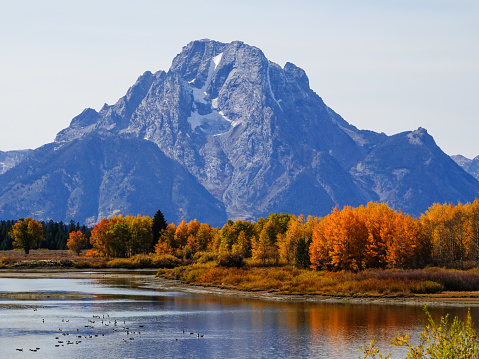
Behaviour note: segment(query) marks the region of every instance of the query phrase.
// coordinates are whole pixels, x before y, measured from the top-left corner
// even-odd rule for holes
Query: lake
[[[373,304],[282,302],[220,296],[177,291],[147,289],[137,279],[128,279],[0,278],[0,292],[39,292],[52,293],[77,293],[87,295],[79,298],[36,300],[0,300],[0,358],[222,358],[361,358],[359,347],[375,339],[379,347],[393,352],[395,358],[403,358],[405,351],[392,348],[389,344],[390,339],[398,333],[410,332],[413,336],[423,329],[426,319],[421,306],[392,304]],[[448,312],[465,319],[468,307],[430,306],[429,310],[435,319]],[[472,307],[471,312],[474,322],[479,322],[479,307]]]

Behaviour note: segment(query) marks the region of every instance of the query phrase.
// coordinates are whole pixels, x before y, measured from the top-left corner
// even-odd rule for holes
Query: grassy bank
[[[88,269],[89,268],[121,268],[130,269],[153,268],[165,267],[170,268],[178,265],[182,262],[173,256],[152,254],[150,255],[137,255],[130,258],[103,258],[97,257],[77,256],[66,250],[33,250],[27,255],[20,251],[15,250],[5,251],[0,252],[0,269],[29,269],[68,268]]]
[[[288,295],[320,295],[350,297],[395,297],[434,294],[454,291],[456,296],[467,290],[467,296],[475,296],[479,294],[473,292],[479,289],[479,274],[475,272],[446,270],[441,268],[433,268],[421,270],[391,270],[367,271],[356,273],[342,271],[336,272],[314,271],[294,268],[290,266],[272,267],[258,267],[247,265],[241,268],[229,268],[220,266],[214,261],[204,263],[195,263],[170,269],[159,269],[157,275],[165,278],[176,279],[188,284],[246,291],[262,291]]]
[[[157,276],[181,281],[190,285],[240,290],[247,292],[267,292],[288,295],[310,295],[348,297],[384,297],[437,296],[479,298],[479,269],[463,271],[438,268],[430,268],[418,270],[367,270],[356,273],[345,271],[332,272],[303,269],[283,265],[267,266],[259,262],[249,259],[239,268],[226,266],[218,256],[207,252],[199,253],[189,260],[182,260],[170,255],[137,255],[130,258],[106,258],[75,256],[67,251],[34,250],[28,256],[19,251],[8,251],[0,252],[0,269],[7,270],[27,269],[46,270],[57,268],[63,269],[116,268],[131,269],[158,268]]]

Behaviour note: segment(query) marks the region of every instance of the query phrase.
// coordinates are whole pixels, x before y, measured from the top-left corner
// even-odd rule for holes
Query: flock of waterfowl
[[[125,343],[136,339],[141,335],[144,325],[133,324],[134,326],[127,324],[126,320],[110,318],[109,314],[104,315],[94,315],[82,326],[74,325],[70,324],[70,320],[62,318],[61,322],[62,324],[55,335],[54,347],[64,347],[70,345],[78,345],[87,340],[103,337],[113,334],[120,336],[120,341]],[[197,339],[205,337],[203,334],[192,332],[186,332],[183,329],[181,334],[196,335]],[[36,352],[42,348],[36,347],[30,348],[27,351]],[[23,352],[25,348],[16,348],[16,351]],[[45,324],[45,319],[42,319],[42,323]],[[178,342],[178,337],[174,339]]]

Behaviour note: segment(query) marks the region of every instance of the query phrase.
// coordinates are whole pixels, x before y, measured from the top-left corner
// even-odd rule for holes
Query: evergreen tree
[[[304,238],[300,238],[297,243],[295,257],[295,266],[298,268],[309,268],[310,266],[310,262],[309,249],[311,241],[311,240],[306,241]]]
[[[161,210],[158,210],[154,215],[152,224],[153,238],[154,243],[155,245],[158,241],[160,237],[160,233],[167,228],[168,225]]]

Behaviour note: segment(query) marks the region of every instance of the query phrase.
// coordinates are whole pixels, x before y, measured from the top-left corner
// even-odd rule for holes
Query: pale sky
[[[270,0],[215,1],[93,0],[72,1],[58,0],[0,0],[0,150],[35,148],[54,140],[56,133],[68,126],[72,118],[88,107],[99,110],[104,103],[114,104],[144,71],[168,70],[174,57],[190,41],[205,38],[226,42],[239,40],[262,49],[268,59],[282,66],[289,61],[305,70],[310,80],[311,88],[333,109],[347,121],[359,128],[392,134],[423,127],[435,138],[437,144],[448,154],[462,154],[471,159],[479,154],[479,4],[478,0],[300,0],[296,1]]]

